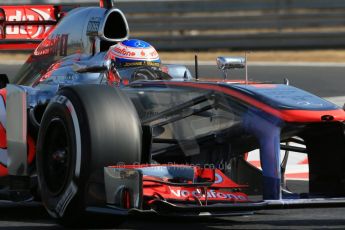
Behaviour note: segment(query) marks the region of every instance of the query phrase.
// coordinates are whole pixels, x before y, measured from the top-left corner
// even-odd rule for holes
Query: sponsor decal
[[[116,47],[112,50],[116,53],[122,56],[127,57],[125,56],[129,57],[133,57],[137,54],[136,53],[130,50],[125,48]]]
[[[87,28],[87,32],[86,32],[88,36],[96,36],[98,33],[99,28],[101,19],[100,17],[92,17],[88,23]]]
[[[137,62],[126,62],[120,65],[122,67],[132,67],[145,66],[160,67],[160,63],[148,61],[139,61]]]
[[[178,189],[171,189],[171,191],[172,195],[178,198],[186,198],[190,197],[201,198],[206,198],[206,196],[210,199],[217,199],[232,200],[245,201],[249,199],[246,196],[229,192],[227,191],[218,191],[211,189],[206,192],[208,193],[204,193],[199,189],[194,190]]]
[[[155,50],[151,51],[150,54],[151,58],[157,58],[158,56],[158,52]]]
[[[143,42],[139,40],[135,42],[135,47],[139,48],[143,48],[148,47],[146,46],[148,45]]]
[[[54,25],[31,25],[27,22],[33,21],[37,22],[42,21],[50,21],[55,22],[56,20],[54,14],[54,8],[49,6],[45,7],[26,8],[14,7],[4,7],[6,14],[6,22],[23,22],[23,25],[6,25],[4,34],[7,39],[42,39],[47,36],[54,27]]]

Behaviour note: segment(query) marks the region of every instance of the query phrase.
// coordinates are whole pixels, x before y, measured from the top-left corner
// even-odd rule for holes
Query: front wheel
[[[81,85],[63,88],[51,101],[43,115],[37,145],[37,170],[42,199],[43,203],[50,215],[58,219],[63,225],[74,226],[97,224],[89,215],[85,220],[87,205],[92,202],[92,205],[105,205],[103,167],[111,165],[115,165],[119,163],[133,164],[141,161],[142,132],[140,122],[132,102],[118,89],[100,85]],[[93,197],[89,195],[97,193]]]

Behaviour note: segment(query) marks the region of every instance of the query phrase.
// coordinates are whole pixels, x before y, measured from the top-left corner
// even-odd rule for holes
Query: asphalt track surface
[[[187,219],[183,218],[130,218],[119,227],[121,229],[212,229],[330,229],[345,229],[345,208],[336,208],[312,209],[309,208],[305,209],[283,210],[269,210],[259,211],[254,215],[249,215],[232,217]],[[345,67],[335,66],[284,66],[269,65],[265,66],[249,66],[249,78],[262,81],[266,81],[283,82],[283,78],[289,78],[291,85],[299,87],[323,97],[334,97],[345,96]],[[5,202],[0,202],[0,229],[62,229],[47,214],[44,209],[40,204],[16,204]],[[215,66],[200,66],[199,70],[200,76],[220,76],[220,73]],[[18,66],[0,64],[0,72],[13,76],[18,68]],[[297,191],[303,191],[307,188],[305,182],[298,181],[290,182],[290,189]],[[244,74],[236,70],[233,75],[237,77],[243,78]]]

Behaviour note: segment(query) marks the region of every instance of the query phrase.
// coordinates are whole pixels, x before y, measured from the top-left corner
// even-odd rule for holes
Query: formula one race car
[[[134,39],[128,40],[128,25],[123,13],[119,9],[113,8],[112,2],[101,1],[101,7],[82,7],[70,11],[34,51],[20,70],[11,84],[0,90],[0,173],[1,199],[16,201],[40,200],[51,216],[58,219],[61,224],[72,226],[105,224],[104,219],[114,224],[128,215],[199,216],[208,215],[230,215],[246,213],[261,209],[336,206],[345,206],[345,111],[333,104],[314,95],[286,84],[272,84],[222,79],[216,80],[202,80],[193,78],[185,65],[162,65],[156,50],[146,42]],[[283,181],[284,164],[280,159],[281,150],[308,153],[309,171],[309,193],[302,195],[286,190]],[[217,66],[226,73],[229,69],[246,67],[246,59],[239,57],[218,57]],[[262,171],[246,162],[246,153],[259,148]]]

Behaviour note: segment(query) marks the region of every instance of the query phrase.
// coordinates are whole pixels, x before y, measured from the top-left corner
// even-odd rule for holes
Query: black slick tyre
[[[125,164],[133,164],[141,161],[142,132],[140,122],[135,109],[131,101],[118,89],[103,85],[79,85],[61,89],[49,104],[42,118],[37,145],[37,170],[40,189],[43,203],[50,215],[58,219],[61,224],[72,227],[87,226],[91,223],[97,226],[102,226],[105,222],[90,217],[86,211],[89,200],[90,187],[98,187],[100,198],[93,201],[93,205],[101,205],[105,200],[103,190],[103,168],[110,165]]]

